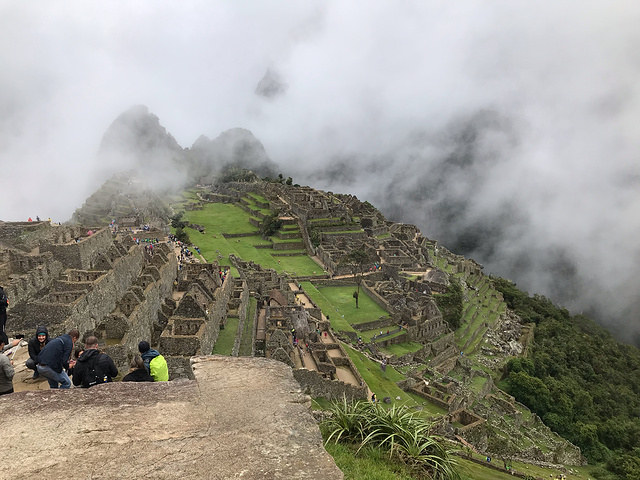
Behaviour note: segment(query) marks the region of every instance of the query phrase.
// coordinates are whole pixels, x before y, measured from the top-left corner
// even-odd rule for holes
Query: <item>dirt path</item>
[[[345,275],[337,275],[332,277],[332,279],[339,279],[352,278],[355,276],[352,274],[349,274]],[[377,273],[377,271],[368,271],[370,272],[366,272],[362,273],[362,276],[366,276],[371,275]]]

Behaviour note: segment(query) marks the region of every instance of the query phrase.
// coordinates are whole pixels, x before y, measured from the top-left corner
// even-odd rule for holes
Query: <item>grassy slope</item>
[[[252,260],[266,268],[272,268],[280,273],[284,271],[290,273],[294,272],[298,275],[312,275],[314,271],[322,274],[322,269],[319,265],[306,255],[287,257],[272,257],[273,249],[256,249],[254,245],[270,245],[269,241],[264,240],[260,237],[257,229],[249,223],[250,214],[235,205],[217,203],[205,204],[204,209],[186,212],[186,218],[192,223],[199,224],[205,227],[206,234],[201,234],[193,230],[188,230],[192,242],[200,248],[203,255],[208,262],[218,261],[222,264],[229,264],[228,255],[233,254],[245,260]],[[254,233],[254,236],[225,239],[221,233]],[[238,272],[233,272],[236,276]],[[219,254],[222,258],[218,259]]]
[[[213,348],[213,354],[227,355],[231,355],[237,332],[239,321],[238,317],[228,317],[226,327],[220,331],[219,336]]]

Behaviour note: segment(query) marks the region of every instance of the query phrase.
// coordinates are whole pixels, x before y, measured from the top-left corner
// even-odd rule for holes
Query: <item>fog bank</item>
[[[239,2],[112,2],[100,4],[72,1],[59,4],[37,2],[6,2],[0,6],[0,59],[4,68],[0,81],[0,160],[5,181],[0,193],[0,220],[21,220],[38,215],[64,222],[108,174],[128,167],[124,158],[100,165],[95,157],[104,131],[120,113],[133,105],[146,104],[182,147],[189,147],[203,134],[211,138],[235,126],[249,129],[263,144],[270,158],[297,182],[337,191],[350,191],[380,207],[391,218],[419,224],[424,234],[485,264],[486,270],[511,278],[526,290],[542,292],[577,311],[589,309],[627,335],[638,331],[640,253],[635,238],[640,231],[640,164],[637,160],[640,74],[640,3],[575,1],[539,4],[498,1],[430,2]]]

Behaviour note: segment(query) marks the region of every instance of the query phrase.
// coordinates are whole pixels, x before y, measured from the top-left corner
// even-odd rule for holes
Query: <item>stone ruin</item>
[[[138,341],[145,339],[164,354],[169,365],[171,378],[192,376],[188,361],[190,356],[210,353],[217,338],[220,326],[225,324],[230,299],[234,296],[233,282],[221,282],[218,264],[187,264],[178,272],[176,255],[162,237],[162,243],[156,244],[152,254],[146,251],[143,243],[137,244],[129,231],[113,232],[106,228],[92,229],[78,225],[53,226],[48,222],[2,222],[0,226],[0,280],[10,300],[8,312],[7,331],[9,335],[23,334],[30,339],[37,325],[46,325],[52,337],[66,332],[72,328],[79,328],[83,339],[92,334],[98,337],[105,353],[111,356],[120,371],[127,372],[131,357],[136,354]],[[158,232],[146,232],[155,240]]]
[[[264,351],[264,356],[285,363],[294,369],[294,376],[300,383],[304,391],[315,396],[322,396],[331,400],[340,400],[345,396],[350,399],[366,399],[368,390],[359,372],[343,348],[334,338],[329,328],[329,322],[322,318],[321,310],[312,304],[309,308],[296,304],[290,288],[286,293],[274,288],[266,299],[260,301],[262,308],[261,316],[264,322],[264,339],[256,338],[260,342],[264,342],[264,347],[256,347],[255,351]],[[296,331],[296,341],[294,341],[292,330]],[[299,294],[304,292],[299,289],[295,292]]]

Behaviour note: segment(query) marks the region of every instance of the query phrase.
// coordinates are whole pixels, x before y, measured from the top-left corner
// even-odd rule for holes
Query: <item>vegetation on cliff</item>
[[[463,292],[461,287],[457,280],[453,279],[449,285],[448,285],[446,293],[435,296],[434,298],[438,307],[442,313],[444,319],[453,331],[460,327],[463,310]]]
[[[515,284],[503,279],[494,279],[495,286],[503,295],[509,307],[515,310],[525,323],[536,323],[535,338],[529,357],[511,359],[507,365],[506,376],[501,385],[513,396],[539,415],[548,426],[579,447],[590,462],[604,462],[615,476],[609,477],[603,472],[598,478],[640,479],[640,351],[635,347],[617,342],[609,333],[586,316],[580,315],[571,316],[567,310],[554,306],[549,299],[538,295],[532,297],[516,288]]]

